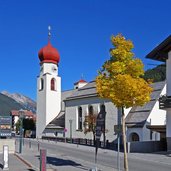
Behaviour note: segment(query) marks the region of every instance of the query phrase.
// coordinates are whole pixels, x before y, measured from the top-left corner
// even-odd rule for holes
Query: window
[[[136,133],[131,133],[130,137],[130,141],[139,141],[139,135]]]
[[[93,115],[94,114],[94,110],[92,105],[90,105],[88,109],[88,113],[89,115]]]
[[[154,139],[153,138],[153,131],[150,130],[150,140]]]
[[[55,91],[56,90],[55,85],[56,81],[53,77],[51,80],[51,90]]]
[[[100,105],[100,110],[101,112],[105,112],[105,105],[103,104]]]
[[[44,82],[43,78],[41,78],[40,83],[40,85],[39,90],[43,90],[44,86]]]
[[[79,107],[78,110],[78,130],[82,130],[82,107]]]

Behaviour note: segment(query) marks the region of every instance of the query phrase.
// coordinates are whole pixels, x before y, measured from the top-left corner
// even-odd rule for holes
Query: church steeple
[[[41,64],[44,63],[51,63],[58,64],[60,60],[60,56],[58,50],[52,46],[50,41],[51,35],[51,28],[52,27],[48,26],[48,44],[42,48],[40,50],[38,54]]]
[[[50,41],[51,37],[51,27],[48,27],[48,44],[40,50],[38,54],[40,61],[40,74],[37,78],[37,120],[36,131],[36,135],[39,139],[43,134],[43,132],[48,124],[60,113],[61,109],[61,79],[59,75],[58,77],[58,65],[60,57],[58,52],[57,49],[52,46]]]

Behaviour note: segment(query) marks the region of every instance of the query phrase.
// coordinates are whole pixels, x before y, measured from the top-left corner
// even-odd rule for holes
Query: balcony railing
[[[171,96],[168,96],[164,95],[160,97],[159,100],[159,109],[161,109],[165,110],[169,108],[171,108]]]

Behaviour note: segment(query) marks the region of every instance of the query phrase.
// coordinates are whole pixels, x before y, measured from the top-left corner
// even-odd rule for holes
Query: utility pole
[[[71,119],[69,120],[70,126],[70,141],[72,144],[72,120]]]
[[[121,122],[122,108],[117,108],[118,110],[118,116],[117,125],[118,129],[117,136],[118,143],[117,141],[118,145],[117,160],[117,165],[118,171],[120,171],[120,143],[121,129]]]

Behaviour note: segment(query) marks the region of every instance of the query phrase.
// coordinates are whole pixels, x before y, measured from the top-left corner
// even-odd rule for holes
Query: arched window
[[[92,105],[90,105],[88,109],[88,113],[89,115],[93,115],[94,114],[94,110]]]
[[[78,129],[81,130],[82,130],[82,107],[79,107],[78,110]]]
[[[105,112],[105,105],[103,104],[100,105],[100,110],[101,112]]]
[[[139,141],[139,135],[138,134],[134,132],[135,133],[131,133],[130,136],[130,141]]]
[[[40,83],[40,85],[39,90],[43,90],[44,86],[44,82],[43,78],[41,78]]]
[[[53,77],[51,80],[51,90],[55,91],[56,90],[56,86],[55,88],[56,84],[55,86],[56,81]]]

